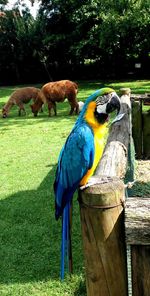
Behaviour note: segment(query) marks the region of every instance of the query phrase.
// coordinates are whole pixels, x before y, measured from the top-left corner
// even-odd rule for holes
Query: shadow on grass
[[[18,282],[22,283],[34,281],[45,281],[51,278],[52,279],[59,280],[60,268],[60,249],[61,227],[61,221],[55,221],[54,214],[54,207],[53,184],[56,166],[54,166],[36,190],[30,190],[17,192],[3,200],[0,201],[0,226],[1,256],[0,260],[1,264],[0,273],[0,283],[13,283]],[[80,273],[82,268],[81,248],[80,244],[81,240],[80,235],[80,229],[78,207],[77,202],[74,211],[74,228],[73,233],[75,248],[74,260],[76,262],[74,270],[75,274]]]
[[[52,115],[51,117],[48,116],[48,112],[46,108],[45,108],[43,113],[39,113],[37,117],[34,117],[30,110],[29,105],[26,109],[27,115],[18,116],[18,110],[16,107],[16,105],[14,108],[7,118],[2,118],[1,114],[0,116],[0,126],[8,127],[12,127],[15,125],[22,127],[23,125],[23,127],[28,125],[39,124],[43,122],[52,123],[62,122],[68,120],[70,123],[70,120],[73,124],[76,121],[77,117],[78,116],[73,114],[71,117],[69,114],[69,108],[67,112],[67,108],[66,104],[62,104],[62,106],[58,107],[58,115],[56,116]]]
[[[131,189],[128,189],[128,193],[129,197],[135,197],[133,196],[137,197],[150,198],[150,182],[148,182],[146,183],[137,181]]]
[[[80,281],[79,285],[76,289],[74,293],[74,296],[86,296],[87,295],[85,282],[84,281]]]

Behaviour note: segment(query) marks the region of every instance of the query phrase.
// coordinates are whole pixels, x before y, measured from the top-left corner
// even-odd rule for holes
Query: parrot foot
[[[108,176],[107,178],[107,176],[101,177],[96,177],[92,176],[86,184],[80,187],[80,190],[83,190],[91,186],[98,184],[107,183],[112,181],[112,178]]]

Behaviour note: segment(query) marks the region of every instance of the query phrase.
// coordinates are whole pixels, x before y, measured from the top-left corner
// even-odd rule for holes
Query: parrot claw
[[[81,189],[79,190],[83,190],[91,186],[98,184],[107,183],[111,181],[113,179],[110,177],[106,177],[108,176],[102,177],[96,177],[92,176],[89,180],[88,183],[87,183],[79,188]]]

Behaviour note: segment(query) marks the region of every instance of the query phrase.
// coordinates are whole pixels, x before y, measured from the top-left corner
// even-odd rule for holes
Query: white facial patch
[[[106,113],[106,109],[107,103],[106,104],[100,105],[97,106],[97,111],[99,114],[102,113]]]
[[[113,96],[117,96],[115,91],[114,91],[110,93],[99,97],[96,99],[97,108],[97,112],[100,114],[101,113],[105,113],[105,114],[107,113],[106,110],[107,105],[111,100]],[[118,99],[119,101],[119,96]]]

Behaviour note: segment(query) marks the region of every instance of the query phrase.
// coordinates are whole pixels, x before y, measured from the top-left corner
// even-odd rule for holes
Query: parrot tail
[[[61,252],[61,272],[60,276],[62,281],[64,279],[65,267],[65,262],[70,273],[72,273],[72,253],[71,234],[71,228],[72,212],[72,208],[71,203],[67,203],[63,211],[62,220],[62,233]]]

